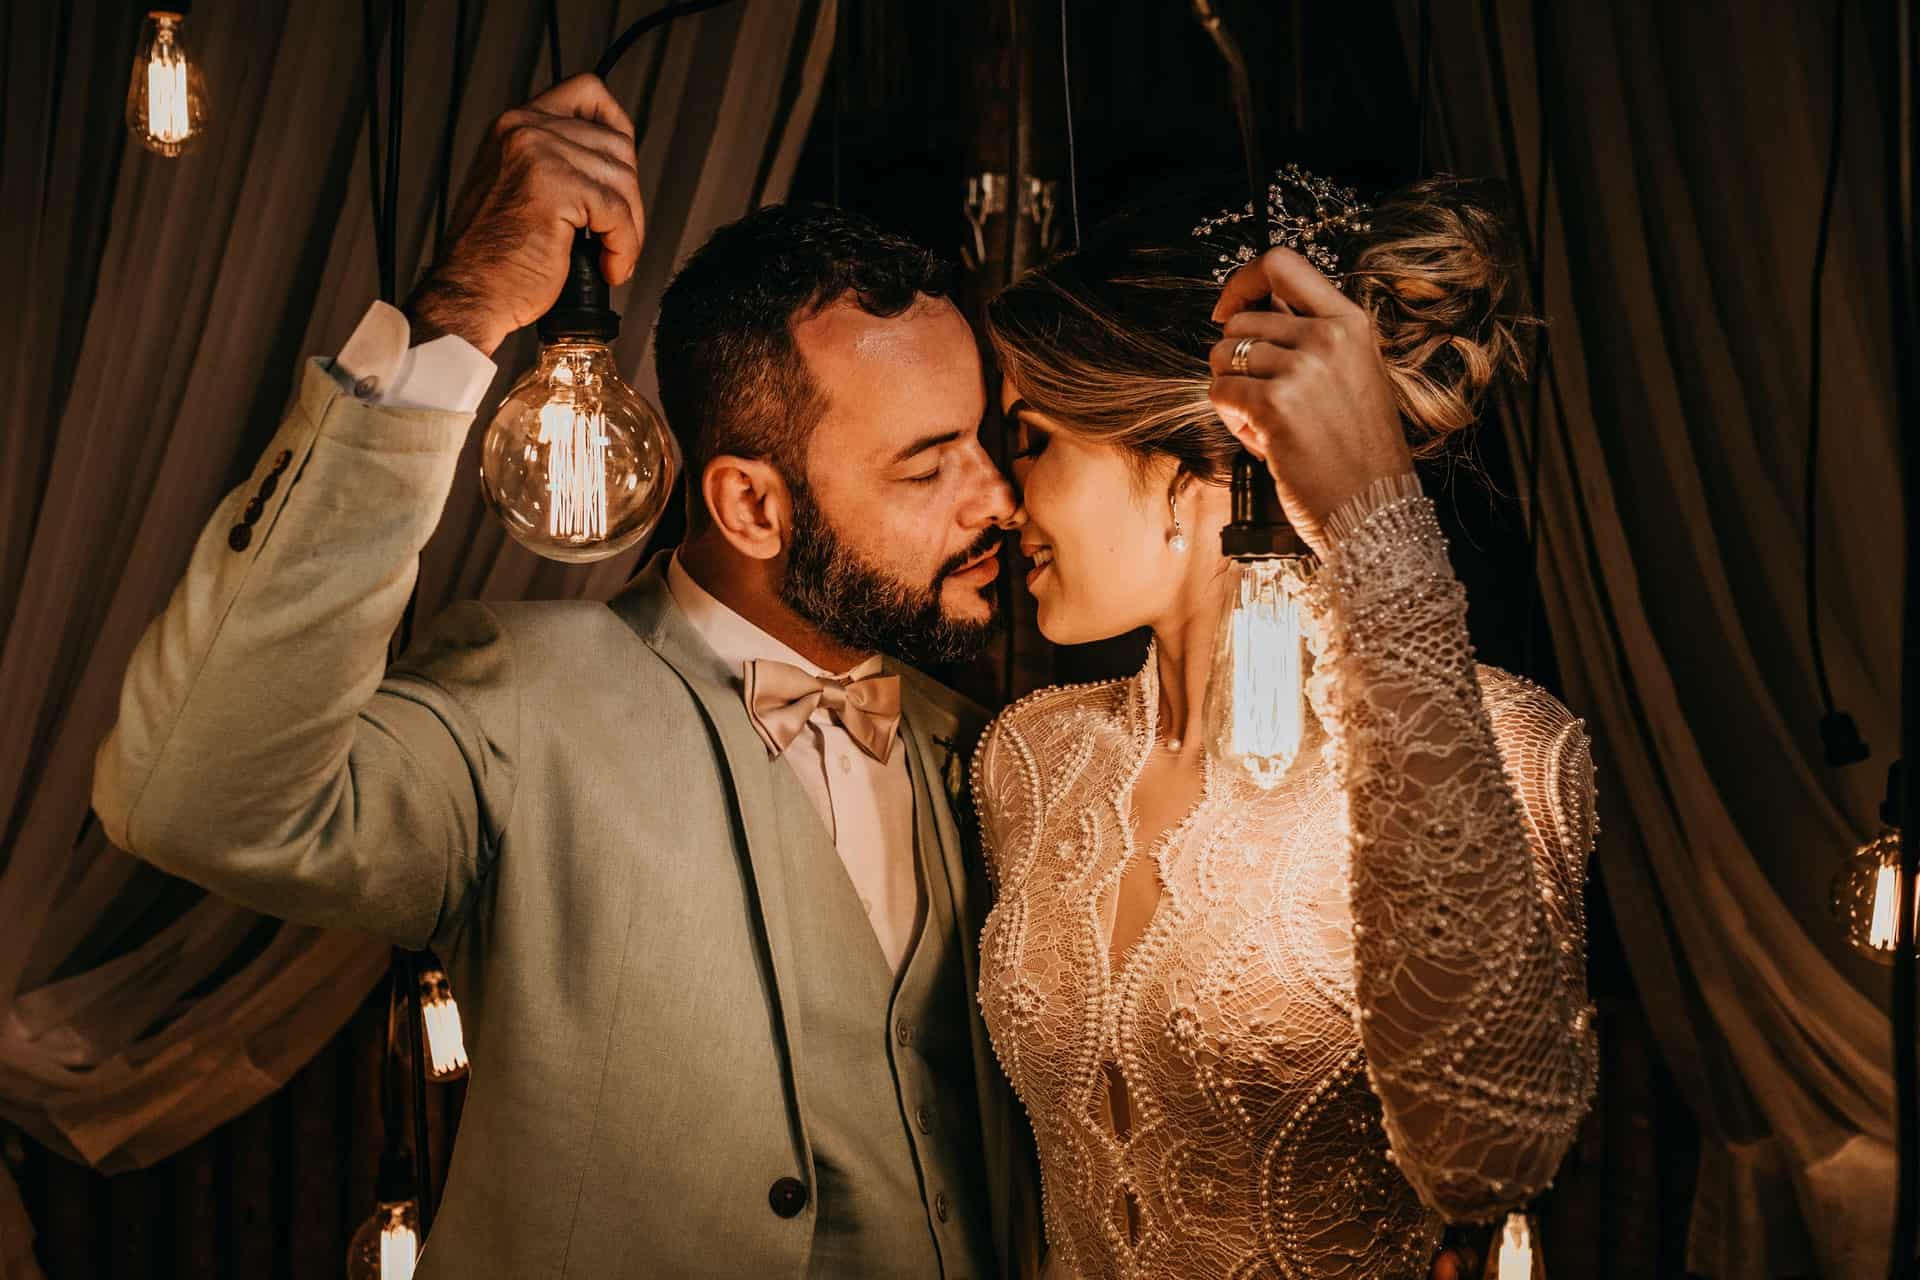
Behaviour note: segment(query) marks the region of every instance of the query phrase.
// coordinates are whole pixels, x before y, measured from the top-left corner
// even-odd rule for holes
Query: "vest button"
[[[244,551],[250,543],[253,532],[252,527],[245,523],[237,523],[229,531],[228,542],[231,549],[236,552]]]
[[[908,1046],[912,1044],[914,1036],[913,1030],[909,1022],[903,1018],[896,1022],[896,1040],[902,1046]]]
[[[929,1134],[933,1126],[933,1115],[930,1106],[922,1103],[918,1108],[916,1114],[916,1120],[919,1128],[923,1134]]]
[[[943,1223],[947,1222],[949,1218],[950,1208],[947,1195],[943,1192],[938,1192],[935,1198],[935,1212],[939,1221]]]
[[[781,1177],[772,1184],[769,1191],[769,1203],[774,1213],[783,1218],[791,1218],[799,1214],[807,1203],[807,1191],[803,1182],[791,1177]]]

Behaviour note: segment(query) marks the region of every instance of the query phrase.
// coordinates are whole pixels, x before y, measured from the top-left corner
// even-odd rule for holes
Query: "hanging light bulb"
[[[1857,848],[1842,864],[1832,881],[1830,908],[1845,930],[1848,941],[1855,949],[1878,962],[1890,965],[1894,958],[1898,904],[1902,880],[1901,866],[1902,836],[1897,814],[1903,783],[1904,761],[1896,761],[1889,769],[1886,795],[1881,807],[1882,828],[1877,835]]]
[[[1508,1214],[1492,1241],[1483,1275],[1483,1280],[1545,1280],[1544,1259],[1538,1244],[1537,1227],[1531,1215],[1519,1211]]]
[[[541,556],[564,562],[591,562],[611,557],[640,543],[655,529],[680,468],[680,452],[661,415],[622,380],[607,342],[618,333],[619,317],[609,306],[607,285],[598,268],[596,243],[584,231],[576,238],[570,275],[557,303],[537,324],[543,346],[538,363],[512,387],[486,432],[481,451],[482,494],[514,539]]]
[[[207,116],[205,83],[200,64],[190,58],[185,41],[185,10],[153,10],[145,16],[136,50],[126,106],[126,122],[135,139],[148,150],[173,158],[192,148],[204,134]]]
[[[377,1209],[361,1225],[350,1242],[347,1261],[347,1280],[412,1280],[421,1246],[419,1204],[415,1190],[412,1153],[403,1149],[383,1154],[376,1192]]]
[[[427,1079],[436,1083],[448,1083],[467,1075],[469,1065],[458,1007],[452,995],[449,979],[439,961],[429,954],[421,962],[418,980],[425,1043]]]
[[[1266,790],[1276,785],[1294,762],[1303,736],[1308,712],[1305,691],[1305,647],[1307,618],[1302,599],[1308,567],[1304,545],[1282,516],[1272,478],[1265,464],[1243,450],[1236,458],[1232,478],[1232,521],[1222,531],[1222,551],[1231,559],[1229,597],[1218,628],[1204,707],[1205,744],[1213,759]]]

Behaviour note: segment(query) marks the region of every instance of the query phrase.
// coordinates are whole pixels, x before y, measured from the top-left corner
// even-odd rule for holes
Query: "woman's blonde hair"
[[[1208,351],[1221,335],[1209,316],[1222,288],[1212,274],[1239,246],[1229,238],[1246,224],[1199,237],[1190,230],[1218,206],[1185,200],[1129,211],[1097,226],[1082,248],[1055,258],[1010,285],[987,304],[987,327],[1002,369],[1029,406],[1077,434],[1121,448],[1138,461],[1142,477],[1154,457],[1171,457],[1181,473],[1223,484],[1238,446],[1208,402]],[[1364,230],[1346,233],[1332,244],[1343,271],[1342,290],[1370,316],[1415,457],[1431,456],[1476,419],[1486,391],[1502,373],[1524,373],[1519,331],[1533,322],[1518,311],[1520,269],[1506,225],[1482,184],[1443,176],[1411,184],[1374,205]]]

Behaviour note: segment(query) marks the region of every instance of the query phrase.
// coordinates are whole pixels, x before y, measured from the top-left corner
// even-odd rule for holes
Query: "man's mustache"
[[[944,563],[934,578],[936,587],[952,574],[968,563],[985,555],[988,551],[997,549],[1005,538],[1005,531],[996,527],[986,529],[976,542]]]

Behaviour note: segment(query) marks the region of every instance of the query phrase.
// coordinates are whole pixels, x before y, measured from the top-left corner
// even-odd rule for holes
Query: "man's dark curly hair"
[[[822,204],[769,205],[719,229],[681,268],[663,295],[656,325],[654,358],[663,411],[683,450],[689,484],[689,529],[699,530],[708,518],[698,490],[705,467],[715,456],[730,455],[771,460],[788,476],[803,479],[806,444],[826,410],[827,400],[792,339],[792,325],[849,295],[868,314],[887,318],[905,312],[921,296],[946,296],[952,287],[952,267],[932,253],[858,215]]]

